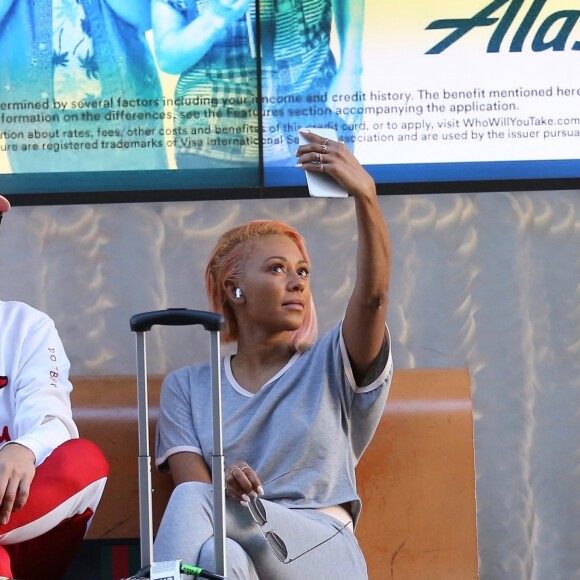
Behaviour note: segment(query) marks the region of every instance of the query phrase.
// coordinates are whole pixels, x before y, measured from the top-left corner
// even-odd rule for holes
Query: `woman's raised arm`
[[[343,327],[343,334],[356,382],[362,380],[371,367],[380,351],[385,335],[391,260],[390,240],[387,225],[378,202],[375,183],[371,177],[344,144],[327,140],[313,133],[305,134],[311,143],[300,147],[297,154],[300,166],[307,171],[322,171],[330,175],[346,189],[355,201],[358,236],[358,242],[356,262],[356,280],[346,311]],[[321,155],[319,164],[318,154]]]

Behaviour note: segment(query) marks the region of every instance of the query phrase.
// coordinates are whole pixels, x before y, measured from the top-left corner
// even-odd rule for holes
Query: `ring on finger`
[[[316,155],[317,159],[317,163],[319,163],[319,165],[322,161],[321,157],[321,153],[317,152]]]
[[[325,142],[322,146],[322,153],[325,154],[327,150],[327,146]]]
[[[324,172],[324,163],[321,163],[320,166],[321,171]]]
[[[244,472],[246,470],[252,469],[251,468],[250,466],[246,465],[246,466],[239,468]]]

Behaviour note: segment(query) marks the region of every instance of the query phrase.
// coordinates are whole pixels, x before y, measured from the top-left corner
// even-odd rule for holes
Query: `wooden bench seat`
[[[469,373],[465,369],[396,370],[389,399],[377,432],[357,469],[358,488],[363,502],[363,512],[356,533],[367,560],[371,580],[469,580],[478,577],[473,427]],[[134,376],[103,376],[99,377],[74,377],[73,406],[75,418],[82,436],[98,444],[110,461],[110,478],[87,539],[122,540],[139,537],[138,498],[136,382]],[[170,477],[152,469],[154,526],[156,530],[172,488]],[[161,378],[152,376],[149,381],[152,440],[157,416]]]

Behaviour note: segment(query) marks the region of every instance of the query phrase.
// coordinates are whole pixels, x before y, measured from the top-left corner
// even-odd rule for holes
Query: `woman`
[[[264,138],[264,162],[269,165],[292,165],[298,127],[320,126],[332,127],[350,143],[353,126],[360,121],[360,114],[341,117],[336,113],[337,98],[360,93],[361,86],[364,3],[345,0],[264,0],[259,2],[260,46],[256,45],[256,4],[254,0],[152,0],[152,17],[155,51],[160,68],[170,74],[180,74],[175,93],[175,135],[194,135],[193,139],[181,140],[176,152],[177,167],[188,169],[255,166],[258,161],[260,136]],[[333,18],[340,46],[340,64],[338,68],[330,43]],[[258,89],[259,79],[261,83],[260,99]]]
[[[293,578],[366,578],[366,564],[352,531],[360,512],[354,470],[379,421],[388,392],[392,370],[389,341],[385,326],[390,263],[388,231],[377,200],[374,182],[343,143],[332,142],[312,133],[306,135],[309,143],[297,149],[298,167],[308,171],[329,173],[355,198],[358,229],[357,278],[342,322],[316,341],[316,319],[310,290],[310,261],[301,236],[282,222],[255,221],[223,234],[212,254],[206,272],[206,284],[212,307],[226,316],[225,341],[237,341],[237,354],[223,360],[224,449],[226,469],[228,578],[288,579]],[[210,461],[212,445],[210,413],[211,399],[208,365],[184,368],[170,375],[163,385],[158,429],[157,466],[169,468],[176,487],[167,508],[155,544],[155,560],[178,559],[210,569],[214,568],[213,553]]]

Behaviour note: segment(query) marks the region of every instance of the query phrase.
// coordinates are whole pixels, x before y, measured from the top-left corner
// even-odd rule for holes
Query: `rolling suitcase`
[[[225,545],[226,538],[225,521],[225,486],[222,425],[220,354],[219,332],[223,329],[224,322],[223,316],[209,312],[178,308],[143,313],[132,316],[130,320],[131,330],[136,333],[138,434],[139,439],[138,454],[140,549],[142,571],[146,570],[149,575],[140,577],[179,579],[179,566],[183,573],[217,579],[225,577],[227,567]],[[167,563],[167,575],[155,575],[153,557],[152,491],[151,476],[151,461],[149,445],[149,425],[146,345],[146,334],[154,325],[175,326],[202,325],[210,334],[210,357],[211,371],[213,447],[211,471],[212,475],[214,508],[215,574],[190,566],[177,565],[176,572],[169,570],[174,563]]]

